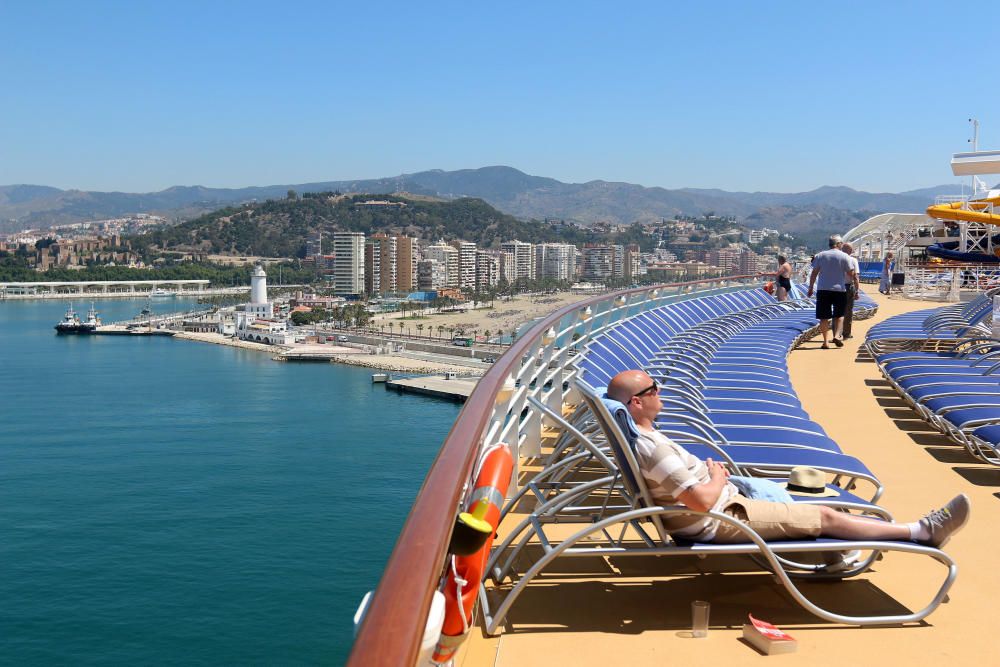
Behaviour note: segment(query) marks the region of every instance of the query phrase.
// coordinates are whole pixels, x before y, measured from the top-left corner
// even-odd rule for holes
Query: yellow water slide
[[[926,214],[930,217],[942,220],[962,221],[975,222],[996,225],[1000,225],[1000,213],[989,212],[1000,204],[1000,197],[995,197],[963,202],[956,202],[929,206],[926,210]]]

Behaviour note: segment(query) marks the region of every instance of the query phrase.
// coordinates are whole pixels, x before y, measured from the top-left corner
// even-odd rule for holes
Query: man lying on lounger
[[[892,523],[837,511],[829,507],[813,504],[768,502],[744,497],[728,479],[729,473],[721,464],[710,459],[703,462],[655,429],[654,421],[662,408],[657,384],[642,370],[620,372],[610,381],[607,392],[609,397],[624,404],[636,424],[639,434],[636,444],[638,462],[650,492],[656,501],[665,505],[681,505],[698,512],[717,511],[741,520],[767,540],[802,539],[821,536],[849,540],[907,540],[940,548],[968,521],[971,503],[965,494],[960,494],[943,507],[912,523]],[[728,543],[749,541],[745,534],[730,524],[704,516],[670,517],[666,525],[672,534],[696,541]]]

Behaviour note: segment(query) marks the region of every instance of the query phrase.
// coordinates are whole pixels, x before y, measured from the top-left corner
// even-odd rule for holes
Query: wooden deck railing
[[[482,378],[467,401],[442,446],[427,475],[408,516],[357,634],[348,662],[349,667],[398,667],[414,665],[418,657],[432,598],[442,575],[456,512],[478,456],[480,446],[495,409],[497,393],[522,365],[525,355],[534,352],[543,333],[560,324],[565,316],[603,302],[624,298],[634,306],[636,296],[656,290],[672,291],[677,294],[699,287],[706,288],[736,281],[754,280],[755,276],[731,276],[727,277],[643,287],[597,296],[568,305],[552,313],[514,343]]]

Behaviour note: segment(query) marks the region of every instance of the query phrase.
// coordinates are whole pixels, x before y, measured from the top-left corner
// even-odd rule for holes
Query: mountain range
[[[557,219],[588,225],[598,222],[621,224],[672,218],[676,215],[698,216],[708,213],[724,216],[734,216],[755,227],[767,226],[798,233],[816,221],[840,227],[878,212],[922,212],[939,194],[960,194],[960,185],[951,184],[899,193],[871,193],[840,186],[825,186],[802,193],[732,192],[719,189],[670,189],[599,180],[582,183],[566,183],[550,178],[530,175],[505,165],[453,171],[433,170],[378,179],[277,185],[232,189],[197,186],[177,186],[151,193],[100,192],[62,189],[35,185],[0,186],[0,233],[29,228],[43,229],[53,225],[126,216],[138,213],[156,214],[181,221],[221,207],[249,201],[284,198],[290,189],[299,193],[331,191],[382,194],[402,192],[443,199],[470,197],[482,199],[501,211],[522,219]]]

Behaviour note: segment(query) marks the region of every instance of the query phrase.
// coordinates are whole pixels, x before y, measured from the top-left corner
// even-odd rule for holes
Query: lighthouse
[[[238,338],[250,341],[268,344],[282,344],[286,343],[287,324],[285,320],[274,316],[274,305],[268,301],[266,279],[266,274],[262,266],[257,265],[251,275],[251,292],[250,301],[235,312],[235,331]]]
[[[266,274],[263,269],[259,264],[255,269],[251,277],[251,304],[267,304],[267,295]]]

